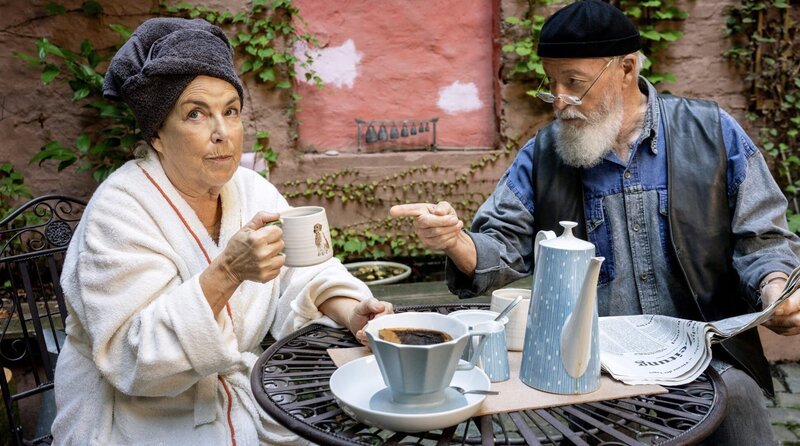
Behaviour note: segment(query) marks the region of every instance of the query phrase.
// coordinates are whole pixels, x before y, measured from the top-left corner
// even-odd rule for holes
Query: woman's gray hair
[[[142,159],[146,158],[150,152],[154,150],[150,144],[151,143],[141,140],[139,140],[133,150],[133,154],[136,159]]]

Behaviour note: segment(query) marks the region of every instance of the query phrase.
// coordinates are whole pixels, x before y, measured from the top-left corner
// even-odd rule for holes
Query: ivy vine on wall
[[[672,23],[686,19],[688,14],[674,6],[676,0],[619,0],[610,2],[616,5],[637,24],[643,43],[643,53],[649,57],[642,68],[642,73],[653,85],[667,80],[673,82],[677,79],[671,73],[655,71],[651,60],[653,56],[666,49],[668,45],[682,37],[683,33],[679,30],[669,29]],[[544,71],[536,50],[540,32],[551,5],[562,5],[570,2],[566,0],[528,0],[528,13],[524,17],[508,16],[505,21],[509,26],[508,35],[512,36],[509,42],[502,46],[502,51],[507,54],[513,64],[509,75],[533,80],[532,86],[544,77]],[[535,90],[529,90],[528,95],[535,96]]]
[[[102,94],[103,73],[97,67],[110,59],[132,33],[126,27],[117,24],[109,26],[120,38],[120,42],[111,49],[99,50],[88,40],[83,40],[78,52],[57,45],[45,38],[37,39],[35,55],[13,52],[14,56],[41,70],[40,80],[46,85],[58,80],[68,84],[73,93],[71,101],[91,111],[90,126],[71,143],[55,140],[49,142],[31,159],[31,163],[57,162],[58,171],[78,163],[77,172],[90,172],[96,181],[100,182],[132,157],[132,152],[141,139],[137,131],[135,117],[126,104],[105,99]],[[217,11],[183,2],[173,5],[161,2],[159,15],[177,15],[190,18],[201,17],[224,28],[232,28],[235,32],[230,41],[244,60],[241,65],[241,74],[254,73],[257,79],[267,87],[287,90],[290,95],[289,117],[292,122],[299,96],[291,91],[291,79],[295,73],[295,57],[291,52],[292,44],[298,40],[317,42],[310,34],[296,32],[295,21],[303,22],[291,0],[254,0],[248,10],[235,13],[228,11]],[[48,15],[82,14],[89,16],[101,16],[105,11],[99,2],[91,0],[86,2],[79,8],[69,10],[56,3],[50,3],[46,9]],[[264,157],[266,167],[275,165],[278,155],[269,145],[269,131],[259,128],[252,150]],[[308,78],[320,84],[313,70],[309,70]],[[308,59],[301,62],[304,66],[310,63]]]
[[[733,46],[724,54],[745,70],[745,78],[751,93],[748,97],[748,118],[758,133],[758,144],[766,154],[777,174],[777,179],[789,199],[788,221],[791,230],[800,234],[800,204],[798,198],[800,187],[800,144],[797,139],[800,132],[800,35],[797,31],[800,18],[800,4],[791,5],[788,0],[744,0],[728,11],[727,30],[733,41]]]
[[[415,202],[430,202],[449,201],[465,224],[469,224],[478,208],[486,198],[486,194],[474,190],[481,190],[480,185],[494,185],[496,178],[480,178],[479,173],[511,155],[511,149],[484,154],[464,168],[458,169],[433,165],[423,165],[411,167],[379,179],[366,179],[357,168],[346,168],[323,174],[315,178],[285,181],[279,187],[286,198],[290,200],[301,197],[310,198],[317,202],[334,202],[356,205],[373,217],[352,225],[330,230],[336,256],[342,260],[377,259],[388,257],[412,257],[436,255],[423,247],[413,230],[411,218],[389,218],[386,214],[387,207],[396,204]]]
[[[241,75],[253,74],[258,82],[264,83],[266,87],[289,91],[293,86],[291,80],[297,73],[295,66],[304,68],[306,80],[312,82],[318,87],[322,87],[321,80],[311,66],[313,60],[308,54],[300,60],[292,53],[296,42],[303,41],[314,47],[320,46],[314,34],[299,31],[295,23],[306,24],[299,11],[292,0],[253,0],[249,10],[236,12],[214,10],[201,5],[194,5],[183,1],[174,5],[161,1],[162,12],[172,15],[190,18],[200,17],[229,31],[230,41],[241,64]],[[269,145],[269,131],[259,129],[256,133],[256,142],[252,149],[263,157],[268,168],[277,164],[278,154]],[[290,91],[288,113],[291,128],[290,135],[292,141],[297,139],[297,122],[295,118],[301,96]]]

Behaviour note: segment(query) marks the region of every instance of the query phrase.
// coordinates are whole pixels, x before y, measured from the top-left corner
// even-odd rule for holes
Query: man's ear
[[[634,84],[638,82],[637,70],[636,69],[637,59],[635,54],[628,54],[621,59],[620,62],[624,75],[624,82],[627,83],[633,82]]]

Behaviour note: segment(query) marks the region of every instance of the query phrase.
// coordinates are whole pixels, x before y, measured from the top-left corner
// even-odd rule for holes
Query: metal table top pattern
[[[528,410],[476,417],[446,429],[419,433],[402,433],[383,430],[362,424],[346,415],[338,406],[329,388],[329,378],[337,368],[325,350],[332,348],[346,348],[360,345],[348,331],[317,325],[312,325],[274,343],[260,357],[253,369],[251,384],[256,399],[269,415],[294,432],[316,443],[327,445],[348,445],[445,444],[559,445],[563,444],[590,445],[691,444],[704,438],[718,426],[723,417],[727,392],[718,374],[711,367],[695,382],[682,386],[665,386],[670,393],[658,395],[571,405],[546,409]],[[459,309],[486,308],[486,304],[449,304],[405,307],[396,311],[437,311],[445,314]]]

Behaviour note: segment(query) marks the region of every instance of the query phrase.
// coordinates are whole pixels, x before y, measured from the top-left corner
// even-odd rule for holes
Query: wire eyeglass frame
[[[576,106],[582,104],[582,100],[596,83],[602,75],[616,58],[615,56],[609,60],[594,78],[589,86],[583,94],[579,97],[572,95],[560,94],[556,96],[551,93],[540,91],[545,82],[548,78],[546,74],[537,88],[535,95],[536,97],[546,103],[551,104],[560,99],[566,104]]]

